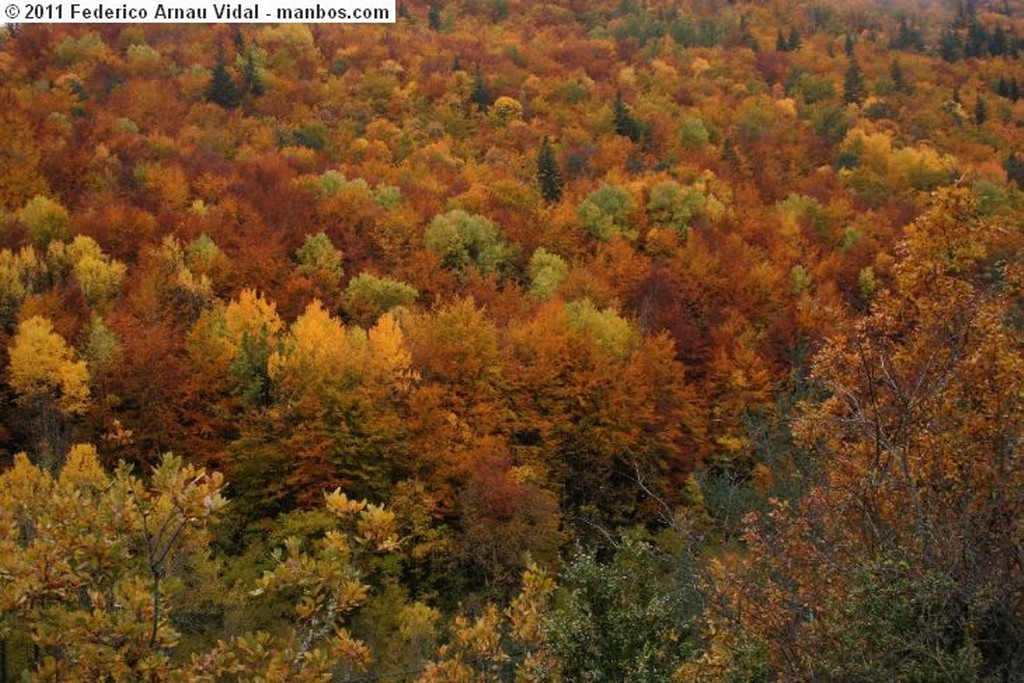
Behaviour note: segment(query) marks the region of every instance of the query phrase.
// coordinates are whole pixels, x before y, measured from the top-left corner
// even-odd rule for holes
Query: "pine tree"
[[[1001,97],[1009,99],[1010,97],[1010,89],[1008,81],[1002,76],[999,77],[996,88],[996,94]]]
[[[434,31],[441,31],[441,15],[440,2],[435,0],[430,3],[428,11],[428,27]]]
[[[910,44],[910,28],[908,20],[904,17],[900,21],[897,38],[891,42],[891,47],[896,49],[905,50],[909,48]]]
[[[561,199],[564,185],[562,175],[557,163],[552,145],[545,135],[538,157],[538,180],[543,198],[550,203],[555,203]]]
[[[732,165],[737,165],[740,163],[740,159],[736,150],[732,139],[728,137],[723,140],[723,142],[720,157],[721,160]]]
[[[906,16],[900,20],[897,37],[890,41],[890,46],[892,49],[905,50],[911,50],[920,52],[924,50],[924,42],[920,30],[912,27]]]
[[[789,50],[789,46],[785,36],[780,28],[777,33],[776,46],[776,51],[781,52],[785,52]]]
[[[854,48],[855,44],[854,39],[852,34],[848,33],[845,35],[844,51],[847,56],[852,58],[854,55]]]
[[[1006,34],[1003,28],[999,26],[994,31],[990,37],[988,45],[988,50],[991,56],[1002,56],[1006,54],[1008,45]]]
[[[987,30],[976,20],[969,25],[968,29],[967,40],[964,46],[964,55],[968,58],[976,58],[985,56],[989,41],[989,36]]]
[[[237,106],[239,102],[239,96],[237,88],[226,66],[223,51],[219,51],[216,64],[206,94],[207,99],[225,108],[231,109]]]
[[[895,90],[902,93],[909,91],[901,66],[898,60],[893,60],[890,70],[890,77],[893,83]]]
[[[977,93],[974,111],[974,120],[977,125],[982,125],[988,118],[987,106],[984,99],[980,93]]]
[[[1007,179],[1011,182],[1015,183],[1018,187],[1024,187],[1024,159],[1014,151],[1004,162],[1003,166],[1007,174]]]
[[[939,53],[943,60],[950,63],[956,62],[961,58],[962,52],[962,47],[961,40],[958,34],[950,30],[945,30],[941,33],[939,47]]]
[[[851,58],[849,66],[845,74],[843,96],[843,101],[847,104],[858,104],[864,100],[867,95],[867,91],[864,81],[863,75],[856,61]]]
[[[622,99],[621,92],[618,92],[613,106],[613,115],[614,127],[616,134],[624,136],[635,142],[639,142],[643,134],[643,130],[642,126],[632,114],[627,106]]]
[[[746,13],[740,18],[738,44],[742,47],[746,47],[756,52],[760,50],[759,44],[756,38],[751,32],[749,27],[749,23]]]
[[[246,92],[254,97],[262,96],[265,92],[265,87],[258,71],[252,49],[247,53],[243,78],[244,86]]]
[[[481,109],[485,109],[490,106],[492,99],[479,63],[476,68],[473,85],[471,93],[471,100]]]
[[[801,39],[799,33],[795,27],[793,27],[790,32],[787,47],[789,51],[794,51],[798,50],[801,44]]]

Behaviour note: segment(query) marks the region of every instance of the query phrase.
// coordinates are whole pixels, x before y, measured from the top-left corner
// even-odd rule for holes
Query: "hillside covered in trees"
[[[1023,681],[1024,670],[1024,3],[1017,0],[778,0],[400,1],[395,25],[7,25],[0,39],[0,681],[157,681]]]

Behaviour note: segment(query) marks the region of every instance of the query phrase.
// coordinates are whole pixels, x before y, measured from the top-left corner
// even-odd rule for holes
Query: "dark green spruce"
[[[543,198],[550,203],[558,202],[562,198],[564,181],[555,156],[553,148],[548,137],[544,137],[538,156],[538,181]]]

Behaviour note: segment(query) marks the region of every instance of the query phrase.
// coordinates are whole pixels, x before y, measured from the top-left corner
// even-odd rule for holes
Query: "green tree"
[[[635,143],[640,141],[644,134],[644,127],[634,116],[623,100],[621,91],[616,93],[616,98],[613,104],[613,122],[615,133],[628,138]]]
[[[474,74],[474,78],[470,96],[471,101],[482,111],[486,110],[491,104],[493,99],[482,70],[481,66],[477,64]]]
[[[428,9],[428,27],[433,31],[440,31],[442,26],[441,15],[441,5],[439,0],[431,0]]]
[[[800,35],[795,26],[791,29],[787,43],[787,49],[790,51],[794,51],[798,50],[801,44],[801,40]]]
[[[1008,49],[1008,41],[1006,33],[1002,26],[997,26],[991,35],[988,44],[988,53],[992,56],[1002,56],[1006,54]]]
[[[424,232],[424,246],[440,254],[446,267],[459,272],[470,266],[486,275],[492,274],[502,278],[509,273],[516,250],[507,243],[498,226],[483,216],[472,214],[457,209],[434,217]]]
[[[321,232],[316,234],[307,236],[302,246],[296,252],[297,268],[303,275],[312,276],[319,273],[324,275],[333,281],[340,280],[344,274],[343,265],[343,253],[335,247],[328,236]]]
[[[910,90],[905,78],[901,64],[898,60],[893,60],[890,69],[890,75],[895,91],[901,93],[906,93]]]
[[[646,208],[648,220],[655,225],[674,228],[681,237],[685,237],[692,220],[706,213],[709,197],[697,187],[684,187],[671,179],[658,184],[651,188]]]
[[[37,195],[24,205],[19,214],[19,218],[26,228],[29,240],[37,247],[46,247],[51,241],[64,241],[70,238],[70,223],[68,211],[58,202],[41,195]]]
[[[844,76],[843,101],[847,104],[859,104],[867,97],[867,90],[862,72],[859,66],[855,60],[851,59]]]
[[[206,91],[206,99],[228,109],[234,109],[239,103],[239,96],[238,89],[227,67],[223,50],[219,50],[211,79]]]
[[[419,294],[416,289],[405,283],[388,278],[379,277],[369,273],[361,273],[350,281],[343,296],[344,309],[349,318],[363,325],[372,324],[383,314],[397,307],[410,306],[417,300]]]
[[[680,575],[667,558],[658,556],[659,551],[636,534],[628,533],[618,542],[611,560],[602,564],[594,551],[577,551],[562,573],[553,608],[542,618],[541,625],[549,651],[563,680],[584,681],[667,681],[695,648],[694,620],[699,610],[690,576]]]
[[[1009,181],[1014,183],[1019,187],[1024,188],[1024,157],[1013,151],[1002,164],[1005,170]]]
[[[558,202],[562,197],[564,181],[555,156],[553,148],[548,137],[545,135],[537,159],[538,175],[538,182],[542,196],[547,202],[552,203]]]
[[[635,208],[635,204],[631,195],[622,187],[611,185],[605,185],[590,193],[578,207],[577,214],[583,226],[591,236],[599,240],[606,241],[617,233],[629,239],[636,239],[637,232],[631,227],[630,220]]]
[[[266,88],[261,75],[255,59],[254,51],[251,48],[246,54],[243,78],[244,89],[246,93],[254,97],[261,97],[265,92]]]
[[[567,263],[559,256],[548,251],[541,247],[536,250],[529,261],[528,272],[531,280],[529,289],[530,295],[538,299],[547,299],[568,278],[569,268]]]
[[[958,33],[947,29],[940,34],[939,49],[939,53],[943,60],[950,63],[955,62],[962,58],[962,52],[963,48],[962,41]]]

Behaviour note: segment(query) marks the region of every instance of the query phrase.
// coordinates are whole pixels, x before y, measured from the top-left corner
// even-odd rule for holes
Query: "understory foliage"
[[[1011,681],[1024,679],[1024,614],[1021,443],[1021,218],[1024,207],[1024,2],[608,0],[556,4],[509,0],[401,0],[393,25],[7,25],[0,34],[0,680],[167,681]]]

